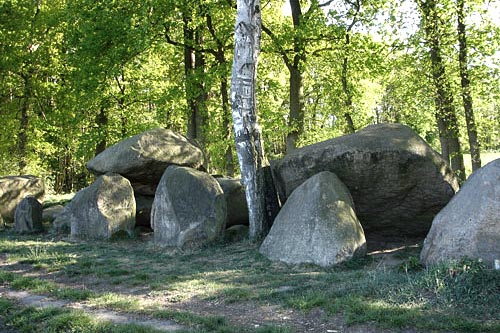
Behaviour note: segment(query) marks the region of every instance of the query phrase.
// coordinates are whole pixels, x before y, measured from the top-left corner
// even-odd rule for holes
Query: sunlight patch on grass
[[[106,294],[94,295],[93,297],[89,298],[89,302],[93,305],[100,308],[108,308],[121,311],[136,312],[144,310],[143,304],[137,299],[130,296],[125,296],[113,293],[104,293]]]
[[[187,301],[196,298],[203,301],[212,300],[225,304],[252,301],[305,312],[320,308],[329,316],[342,316],[351,324],[373,323],[378,327],[399,329],[407,327],[428,331],[491,332],[500,331],[500,300],[497,296],[500,289],[500,272],[485,269],[478,263],[465,261],[459,264],[426,269],[419,265],[414,249],[398,252],[399,257],[404,263],[398,267],[378,269],[374,258],[366,258],[325,270],[313,265],[289,265],[271,262],[258,253],[258,245],[252,243],[220,244],[187,253],[181,253],[171,256],[156,250],[146,248],[143,244],[134,240],[105,243],[70,243],[28,236],[21,236],[2,233],[0,237],[0,249],[7,257],[8,263],[0,273],[0,283],[62,299],[83,300],[94,306],[156,317],[166,316],[196,327],[201,332],[222,332],[247,331],[232,326],[220,317],[206,318],[187,312],[177,312],[161,308],[167,301],[173,303]],[[67,282],[67,287],[50,281],[33,277],[38,274],[43,277],[48,272],[55,281]],[[269,326],[261,332],[286,332],[286,328]],[[102,290],[110,287],[117,292],[96,293],[89,286]],[[140,291],[138,296],[125,296],[132,288]],[[73,283],[87,288],[70,288]],[[143,303],[146,292],[148,301]]]

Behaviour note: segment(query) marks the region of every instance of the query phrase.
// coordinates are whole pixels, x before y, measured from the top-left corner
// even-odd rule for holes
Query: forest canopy
[[[54,192],[70,192],[87,185],[91,178],[84,163],[114,143],[150,128],[165,127],[184,134],[201,146],[208,157],[207,168],[213,174],[238,174],[232,131],[231,107],[229,95],[236,2],[232,0],[151,0],[144,1],[38,0],[0,0],[0,174],[36,174],[44,177]],[[407,124],[447,158],[456,172],[461,173],[460,157],[466,153],[500,151],[500,78],[499,25],[493,21],[500,12],[498,1],[478,0],[343,0],[262,1],[262,37],[258,71],[257,101],[265,153],[268,158],[278,158],[297,147],[353,132],[369,124],[391,122]]]

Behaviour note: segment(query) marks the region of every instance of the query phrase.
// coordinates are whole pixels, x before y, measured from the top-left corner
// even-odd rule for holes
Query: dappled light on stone
[[[421,255],[421,261],[426,265],[432,265],[451,260],[459,260],[465,257],[482,261],[492,268],[495,259],[500,260],[500,159],[497,159],[474,172],[463,185],[459,192],[439,213],[434,219],[431,229],[425,240]]]
[[[316,173],[323,171],[333,171],[347,187],[353,197],[356,213],[368,238],[374,232],[397,237],[424,237],[430,226],[433,217],[453,196],[458,189],[458,183],[452,171],[435,151],[409,127],[399,124],[380,124],[369,126],[353,134],[336,138],[301,148],[271,164],[278,192],[282,203],[286,201],[294,189]]]
[[[345,185],[332,172],[322,172],[307,180],[292,193],[278,215],[268,235],[260,248],[260,252],[272,260],[295,264],[304,263],[311,263],[323,266],[331,266],[365,254],[366,250],[366,242],[362,228],[354,212],[352,199]]]

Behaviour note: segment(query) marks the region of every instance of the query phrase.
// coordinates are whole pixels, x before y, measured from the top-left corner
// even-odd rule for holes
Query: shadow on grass
[[[500,272],[487,270],[478,263],[464,261],[453,266],[444,266],[426,270],[415,264],[415,250],[402,248],[397,257],[404,262],[401,266],[387,269],[376,265],[378,258],[367,257],[329,269],[325,269],[310,265],[288,265],[271,262],[258,253],[258,246],[253,243],[216,244],[196,251],[169,253],[138,240],[118,240],[111,242],[70,243],[62,240],[55,241],[44,235],[38,237],[20,236],[0,232],[0,251],[8,255],[8,265],[4,265],[4,270],[8,270],[18,264],[28,264],[44,272],[52,272],[57,281],[67,285],[65,289],[37,279],[7,275],[13,273],[3,272],[0,279],[16,288],[49,293],[59,298],[90,301],[100,306],[126,311],[144,311],[141,304],[135,302],[134,296],[145,296],[167,298],[169,302],[214,301],[228,305],[241,302],[256,302],[260,304],[273,304],[306,312],[319,307],[331,315],[342,314],[349,325],[375,323],[378,327],[399,329],[409,327],[427,331],[500,332],[500,314],[495,309],[500,308]],[[185,319],[203,325],[210,325],[195,317]],[[218,327],[224,326],[212,318],[209,322]],[[149,311],[149,315],[160,315],[159,309]],[[90,289],[77,289],[72,286],[86,285]],[[191,316],[177,313],[176,316]]]

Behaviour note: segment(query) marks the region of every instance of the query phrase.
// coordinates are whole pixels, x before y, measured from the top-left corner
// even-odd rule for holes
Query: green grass
[[[91,316],[80,310],[56,308],[51,308],[37,309],[29,307],[23,308],[9,300],[0,298],[0,317],[6,325],[16,328],[19,332],[34,333],[79,332],[77,333],[148,333],[163,332],[150,327],[133,324],[114,324],[107,322],[101,322],[94,319]]]
[[[306,312],[321,308],[327,317],[341,316],[348,325],[368,324],[387,329],[400,330],[406,328],[438,332],[499,332],[500,326],[500,272],[487,269],[478,262],[468,261],[426,269],[418,264],[418,249],[410,248],[400,251],[397,256],[404,263],[394,268],[378,268],[377,259],[368,256],[334,268],[324,269],[311,265],[293,266],[271,262],[259,254],[257,245],[250,242],[227,244],[223,243],[184,253],[168,253],[138,240],[118,240],[107,243],[73,243],[52,240],[48,237],[20,236],[3,231],[0,235],[0,252],[7,255],[7,265],[0,273],[0,283],[11,287],[49,295],[59,299],[82,301],[94,306],[156,318],[172,319],[192,329],[207,332],[294,332],[291,328],[275,326],[249,327],[236,327],[229,323],[224,313],[213,317],[190,312],[165,309],[160,301],[174,304],[196,298],[204,302],[224,303],[229,305],[250,302]],[[32,277],[32,273],[39,274],[40,278]],[[145,294],[150,301],[144,304]]]

